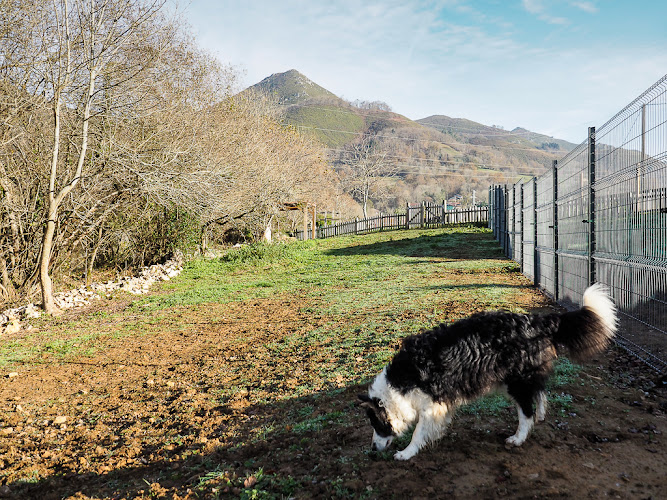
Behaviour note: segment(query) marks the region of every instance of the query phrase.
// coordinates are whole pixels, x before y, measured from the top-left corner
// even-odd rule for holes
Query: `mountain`
[[[334,103],[341,105],[345,102],[334,94],[313,82],[295,69],[286,72],[273,74],[260,82],[250,87],[250,89],[275,96],[280,105],[300,104],[313,99],[321,99],[330,100]]]
[[[530,131],[520,127],[507,131],[502,128],[494,126],[487,126],[470,120],[459,118],[453,118],[442,115],[433,115],[416,121],[421,124],[439,131],[443,133],[463,139],[472,144],[483,144],[500,146],[509,144],[513,144],[523,147],[549,151],[559,151],[565,153],[571,151],[577,145],[570,142]]]
[[[459,192],[471,200],[473,191],[477,192],[477,200],[483,199],[489,185],[514,182],[519,178],[541,175],[554,161],[576,146],[571,143],[521,128],[507,131],[500,127],[484,125],[467,119],[436,115],[413,121],[402,115],[391,112],[388,104],[375,102],[348,102],[312,81],[296,70],[273,74],[249,89],[270,94],[284,107],[284,121],[318,140],[328,149],[332,164],[340,172],[345,172],[344,153],[347,146],[356,141],[363,135],[372,136],[375,146],[382,151],[392,175],[385,178],[384,193],[374,200],[376,210],[390,211],[404,206],[405,202],[424,200],[439,201]]]
[[[273,74],[248,89],[272,95],[280,105],[285,106],[285,121],[317,139],[330,148],[339,148],[355,139],[359,134],[384,129],[389,121],[394,122],[413,123],[404,116],[382,110],[362,109],[348,102],[315,83],[296,70],[290,70],[286,72]]]

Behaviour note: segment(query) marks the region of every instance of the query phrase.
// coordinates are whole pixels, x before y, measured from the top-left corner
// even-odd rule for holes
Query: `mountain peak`
[[[262,92],[277,96],[279,104],[298,104],[311,99],[319,99],[323,98],[340,100],[337,96],[312,81],[295,69],[292,69],[282,73],[275,73],[249,88]]]

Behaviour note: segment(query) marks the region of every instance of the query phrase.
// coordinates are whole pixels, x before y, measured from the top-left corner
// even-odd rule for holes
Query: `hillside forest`
[[[278,233],[288,232],[304,222],[302,213],[284,207],[316,206],[322,212],[344,219],[375,211],[399,211],[408,201],[441,200],[460,194],[465,202],[484,201],[488,185],[538,174],[572,145],[523,130],[510,131],[437,115],[414,122],[392,111],[389,105],[379,102],[344,101],[293,70],[269,78],[245,90],[240,89],[240,72],[199,47],[189,28],[166,0],[68,0],[21,2],[0,0],[0,302],[12,303],[40,297],[46,312],[58,312],[53,299],[54,287],[77,286],[104,272],[118,273],[164,260],[175,252],[203,253],[209,245],[260,239],[268,226]]]

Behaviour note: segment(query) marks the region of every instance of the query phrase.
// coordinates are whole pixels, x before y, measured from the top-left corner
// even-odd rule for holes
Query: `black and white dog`
[[[405,338],[399,351],[369,387],[368,394],[359,396],[373,427],[372,450],[383,450],[398,436],[403,434],[416,423],[410,444],[393,456],[398,460],[407,460],[415,456],[422,447],[442,437],[456,407],[473,400],[495,389],[505,389],[517,404],[519,423],[516,433],[505,441],[508,445],[521,446],[532,430],[534,417],[539,421],[544,420],[546,409],[545,385],[558,352],[563,352],[576,361],[584,361],[607,347],[617,330],[617,309],[603,286],[595,284],[584,292],[582,308],[572,312],[537,315],[496,312],[479,313],[449,325],[442,324],[431,330]]]

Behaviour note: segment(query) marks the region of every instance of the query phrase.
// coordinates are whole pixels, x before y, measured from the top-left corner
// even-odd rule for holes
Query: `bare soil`
[[[316,383],[319,366],[332,361],[316,350],[274,352],[261,347],[320,326],[325,319],[310,315],[304,297],[290,297],[179,309],[173,323],[142,335],[101,337],[95,354],[73,360],[47,352],[0,375],[0,497],[21,499],[98,498],[432,498],[667,498],[667,382],[635,359],[615,347],[591,362],[571,383],[558,389],[573,398],[567,408],[555,405],[522,448],[507,449],[503,441],[516,430],[516,413],[508,409],[491,416],[458,414],[447,437],[406,463],[369,452],[371,430],[354,401],[365,385],[343,383],[298,397],[288,396],[305,380]],[[124,311],[130,300],[109,302],[54,320],[54,326],[68,324],[77,313],[94,328],[122,321],[117,314],[108,316],[91,314],[101,307]],[[528,289],[522,300],[539,310],[550,307],[539,293]],[[488,280],[520,279],[500,274]],[[221,387],[236,387],[232,394],[219,392]]]

